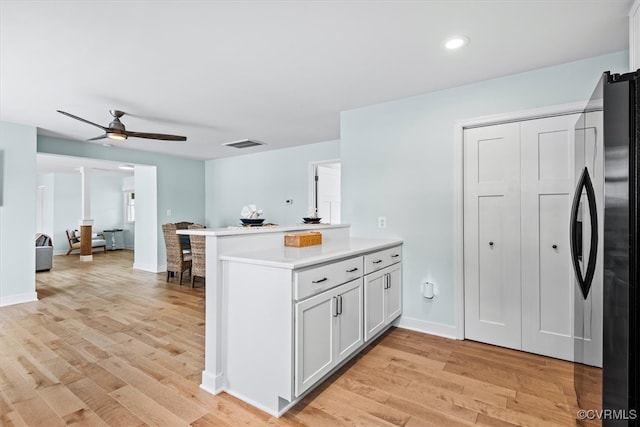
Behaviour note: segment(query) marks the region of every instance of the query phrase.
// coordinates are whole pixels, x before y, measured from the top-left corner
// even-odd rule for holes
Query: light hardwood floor
[[[264,425],[307,426],[401,426],[490,425],[575,426],[575,396],[573,390],[573,364],[557,360],[468,341],[456,341],[393,328],[278,420],[224,393],[214,396],[198,388],[204,364],[204,290],[200,281],[195,289],[165,281],[165,275],[133,270],[130,250],[95,254],[93,263],[81,263],[77,256],[55,256],[53,271],[36,274],[39,301],[0,308],[0,406],[3,426],[56,426],[64,424],[102,426],[260,426]],[[598,390],[598,369],[588,373],[587,380]]]

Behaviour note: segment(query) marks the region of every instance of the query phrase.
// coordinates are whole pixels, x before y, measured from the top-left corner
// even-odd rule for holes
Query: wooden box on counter
[[[284,242],[285,246],[300,247],[304,247],[322,244],[322,234],[319,232],[302,232],[304,233],[284,234]]]

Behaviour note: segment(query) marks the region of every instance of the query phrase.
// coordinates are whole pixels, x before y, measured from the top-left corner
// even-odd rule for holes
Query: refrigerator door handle
[[[595,194],[587,167],[585,167],[579,180],[574,197],[571,213],[570,236],[571,252],[574,270],[584,299],[587,298],[593,279],[596,265],[598,238],[597,210]],[[585,189],[589,208],[591,234],[590,245],[590,249],[586,271],[583,278],[583,276],[580,266],[582,255],[579,251],[582,246],[582,232],[577,228],[582,225],[577,219],[583,188]]]

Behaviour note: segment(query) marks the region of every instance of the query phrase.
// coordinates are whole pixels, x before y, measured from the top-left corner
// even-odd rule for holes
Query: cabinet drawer
[[[392,248],[368,254],[364,256],[364,261],[365,275],[396,263],[402,261],[402,253],[401,246],[397,246]]]
[[[363,257],[357,257],[305,270],[294,272],[294,296],[295,300],[300,300],[333,287],[357,278],[363,276]]]

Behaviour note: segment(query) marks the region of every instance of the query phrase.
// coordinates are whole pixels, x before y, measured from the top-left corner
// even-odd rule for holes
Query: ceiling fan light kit
[[[128,138],[127,135],[119,133],[112,132],[108,132],[106,135],[107,138],[115,140],[125,140]]]
[[[113,140],[126,140],[129,136],[139,138],[160,140],[167,141],[185,141],[188,139],[184,136],[154,133],[127,131],[124,124],[119,119],[127,113],[119,110],[111,110],[109,111],[113,118],[107,127],[105,127],[74,115],[60,110],[56,111],[69,117],[97,127],[103,130],[105,134],[100,136],[88,139],[87,141],[93,141],[107,138]]]

